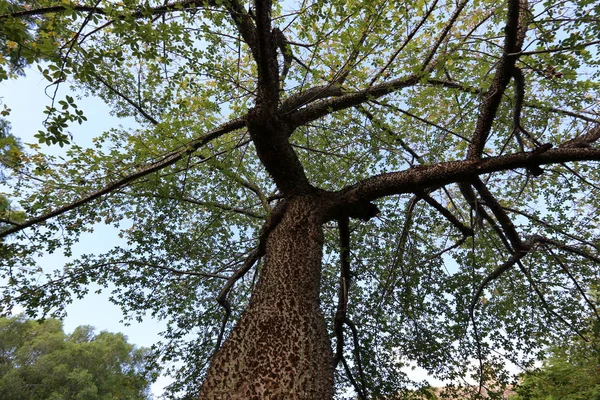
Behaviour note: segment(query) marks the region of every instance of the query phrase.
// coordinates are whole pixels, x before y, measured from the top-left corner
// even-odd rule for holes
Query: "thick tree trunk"
[[[213,361],[201,391],[200,399],[304,399],[327,400],[333,397],[333,356],[324,318],[319,305],[319,295],[323,244],[322,221],[317,215],[318,205],[312,198],[304,197],[289,200],[281,220],[268,237],[266,248],[266,258],[257,287],[244,314],[225,342]]]

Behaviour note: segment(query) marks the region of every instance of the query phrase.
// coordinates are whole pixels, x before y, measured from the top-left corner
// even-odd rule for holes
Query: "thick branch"
[[[480,175],[512,169],[527,168],[532,166],[575,161],[600,161],[600,149],[586,148],[558,148],[542,152],[526,152],[492,157],[476,160],[453,161],[429,165],[424,165],[398,172],[385,173],[368,178],[339,191],[342,195],[344,203],[351,203],[369,201],[390,195],[414,192],[417,189],[440,186],[463,181],[468,181]]]
[[[468,150],[467,158],[472,159],[480,158],[483,152],[484,147],[492,127],[498,109],[507,86],[510,81],[517,58],[518,57],[510,54],[520,52],[526,33],[526,24],[525,20],[526,4],[524,0],[509,0],[509,7],[507,20],[505,40],[503,51],[503,55],[500,60],[491,86],[485,94],[471,143]]]
[[[328,84],[330,85],[317,86],[313,87],[291,96],[283,101],[278,111],[282,115],[288,114],[302,107],[315,101],[330,97],[338,97],[344,95],[344,93],[340,86],[336,84]]]
[[[237,0],[226,0],[224,3],[241,36],[249,47],[256,61],[258,58],[258,46],[256,34],[256,28],[250,15],[246,11],[241,3]]]
[[[271,112],[275,111],[278,105],[279,91],[279,76],[277,54],[278,32],[271,29],[271,22],[272,0],[255,0],[256,16],[255,15],[257,44],[255,60],[257,64],[257,93],[258,91],[257,105],[264,106]]]
[[[409,75],[409,76],[373,86],[364,90],[353,93],[348,93],[333,99],[328,99],[315,103],[289,114],[289,120],[293,126],[300,126],[334,112],[352,107],[373,99],[378,98],[403,88],[413,86],[419,83],[419,75]]]
[[[261,162],[272,177],[279,190],[285,195],[309,192],[312,188],[305,173],[303,166],[289,141],[289,137],[293,131],[286,121],[270,112],[268,108],[258,105],[248,112],[247,127]]]

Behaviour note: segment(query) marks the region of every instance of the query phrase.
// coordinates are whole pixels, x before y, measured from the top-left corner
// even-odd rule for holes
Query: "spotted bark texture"
[[[215,357],[201,391],[200,399],[248,399],[325,400],[333,397],[333,356],[324,318],[320,308],[319,295],[323,243],[322,220],[318,214],[319,207],[314,197],[307,196],[290,200],[282,219],[267,239],[266,258],[257,287],[244,314]]]

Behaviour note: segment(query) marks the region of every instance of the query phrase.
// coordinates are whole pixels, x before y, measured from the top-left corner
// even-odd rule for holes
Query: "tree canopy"
[[[491,0],[364,1],[110,0],[0,0],[0,80],[38,73],[48,81],[49,102],[43,128],[35,135],[40,143],[64,147],[64,156],[49,156],[39,143],[26,144],[2,166],[7,201],[21,213],[19,220],[3,219],[0,274],[6,308],[19,304],[30,313],[60,315],[66,303],[86,294],[91,283],[106,287],[128,316],[164,319],[169,324],[156,353],[164,363],[177,359],[175,395],[197,396],[204,378],[203,398],[216,399],[226,385],[254,394],[229,398],[273,398],[286,392],[288,398],[326,398],[353,390],[362,398],[385,398],[413,389],[403,367],[413,364],[458,385],[466,379],[493,393],[510,380],[506,365],[529,366],[548,343],[566,334],[590,336],[584,321],[593,305],[587,290],[600,279],[599,147],[600,3],[588,0],[563,1]],[[60,251],[69,256],[80,235],[92,232],[97,223],[118,227],[123,243],[105,254],[87,254],[54,271],[43,271],[36,262],[39,253]],[[70,84],[82,95],[102,98],[117,117],[134,117],[138,126],[96,132],[73,96],[60,92]],[[93,147],[80,146],[68,128],[81,123],[93,139]],[[305,378],[315,382],[315,395],[283,391]],[[289,363],[289,382],[278,375],[277,356]],[[230,353],[249,362],[227,369]],[[1,98],[9,115],[10,95]],[[320,370],[326,358],[333,366]]]
[[[123,335],[106,332],[95,333],[91,326],[80,326],[68,335],[64,333],[61,321],[48,319],[41,322],[25,319],[22,315],[10,318],[0,318],[0,398],[7,400],[76,400],[102,400],[117,399],[140,400],[149,399],[149,387],[153,373],[147,369],[146,358],[150,349],[136,348],[127,342]]]

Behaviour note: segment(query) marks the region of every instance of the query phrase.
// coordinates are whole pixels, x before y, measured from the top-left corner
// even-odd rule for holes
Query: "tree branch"
[[[147,120],[153,125],[158,125],[159,121],[150,115],[143,109],[141,104],[136,103],[116,88],[112,86],[109,82],[98,75],[93,73],[92,76],[100,82],[110,91],[114,93],[125,101],[133,107]]]
[[[20,225],[6,230],[0,233],[0,239],[29,227],[42,223],[50,219],[75,209],[101,197],[129,184],[134,181],[147,175],[165,168],[177,162],[187,155],[192,153],[211,141],[225,134],[244,127],[245,123],[244,118],[238,118],[222,125],[218,128],[196,139],[191,141],[177,150],[167,154],[157,161],[142,165],[137,167],[135,171],[95,191],[88,194],[73,202],[42,215],[30,219],[24,222]]]
[[[473,236],[474,232],[472,228],[465,225],[446,208],[441,204],[427,194],[423,192],[417,192],[417,196],[418,196],[424,200],[438,211],[450,222],[465,236]]]
[[[473,316],[475,307],[480,297],[487,286],[493,281],[499,278],[503,274],[516,264],[531,251],[536,243],[540,242],[541,237],[537,236],[532,236],[522,243],[521,247],[512,254],[510,258],[485,277],[475,292],[469,307],[469,315],[474,321],[474,316]]]
[[[485,158],[480,160],[451,161],[432,165],[423,165],[398,172],[393,172],[376,175],[346,187],[337,192],[341,195],[340,203],[352,203],[368,201],[391,195],[414,192],[415,188],[430,187],[438,187],[452,183],[472,180],[475,176],[512,169],[526,168],[536,165],[552,164],[577,161],[600,161],[600,149],[590,148],[556,148],[541,153],[533,151]]]
[[[367,400],[367,398],[363,392],[360,386],[356,381],[353,376],[350,368],[345,358],[343,356],[342,358],[342,362],[349,380],[355,389],[360,400]]]
[[[551,308],[540,289],[536,285],[530,272],[519,262],[520,269],[523,273],[527,279],[530,285],[538,297],[547,313],[550,314],[560,321],[561,323],[567,327],[581,338],[584,342],[588,342],[588,339],[577,329],[563,317]]]
[[[598,307],[594,303],[587,295],[575,277],[567,267],[562,261],[552,250],[552,248],[547,248],[548,253],[552,256],[553,259],[559,264],[561,268],[573,283],[578,291],[589,307],[595,315],[600,322],[600,315],[598,311]]]
[[[511,220],[493,195],[479,177],[477,177],[472,180],[473,185],[476,189],[485,203],[491,210],[502,227],[504,233],[512,245],[513,249],[517,250],[523,247],[523,244]]]
[[[600,121],[597,125],[588,132],[575,138],[562,143],[558,147],[565,148],[590,147],[594,143],[600,139]]]
[[[360,378],[362,386],[362,392],[364,397],[367,398],[367,394],[366,390],[367,388],[361,357],[361,348],[357,330],[356,326],[350,319],[346,318],[345,324],[349,326],[351,330],[353,339],[354,350],[357,368],[358,368]]]
[[[351,282],[350,271],[350,245],[349,218],[346,216],[338,218],[338,222],[340,251],[340,276],[338,296],[338,303],[334,321],[334,329],[336,336],[336,350],[333,361],[335,369],[343,356],[344,338],[343,324],[347,318],[348,300],[349,287]]]
[[[520,52],[526,34],[527,26],[525,19],[526,8],[526,4],[525,0],[509,0],[507,22],[505,30],[505,41],[503,49],[503,54],[500,60],[492,83],[489,89],[486,91],[471,143],[468,150],[467,158],[472,159],[480,158],[492,127],[498,109],[507,86],[511,78],[513,69],[518,57],[510,54]]]
[[[231,205],[215,202],[207,201],[203,201],[189,197],[182,196],[168,195],[162,195],[150,193],[143,193],[139,194],[131,193],[126,193],[133,196],[138,197],[152,197],[162,199],[166,199],[173,200],[181,202],[195,204],[204,207],[211,207],[220,209],[225,211],[229,211],[248,216],[253,218],[260,219],[264,219],[266,215],[259,214],[249,210],[231,206]]]
[[[327,99],[307,106],[294,112],[288,113],[288,117],[291,124],[296,127],[300,126],[334,112],[352,107],[373,99],[378,98],[403,88],[413,86],[419,83],[419,75],[409,75],[409,76],[389,81],[357,92],[344,94],[334,99]]]
[[[60,5],[23,10],[0,15],[0,20],[10,18],[18,18],[32,16],[37,16],[74,10],[75,11],[110,16],[106,9],[102,7],[88,6],[73,4],[68,5]],[[116,18],[123,19],[127,17],[140,18],[150,15],[161,14],[168,12],[176,12],[181,11],[186,8],[194,8],[204,6],[215,6],[218,4],[212,0],[183,0],[148,9],[144,9],[140,8],[130,14],[122,14]]]
[[[380,127],[397,141],[403,149],[409,153],[415,159],[420,162],[422,161],[421,157],[412,149],[406,144],[402,138],[398,137],[398,135],[390,129],[387,125],[380,121],[375,121],[375,116],[362,105],[355,106],[357,110],[367,117],[372,124],[377,127]]]
[[[433,79],[429,79],[425,82],[436,86],[440,86],[452,89],[456,89],[466,93],[469,93],[475,95],[480,95],[484,92],[480,89],[452,80]],[[554,107],[548,107],[532,103],[524,102],[524,106],[531,108],[550,111],[586,121],[587,122],[596,123],[600,123],[600,119],[595,119],[579,113]]]

